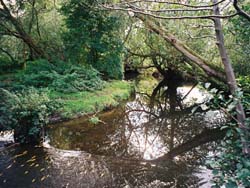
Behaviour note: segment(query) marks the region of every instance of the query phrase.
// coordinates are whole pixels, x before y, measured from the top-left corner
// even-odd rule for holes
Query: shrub
[[[48,97],[45,91],[40,91],[31,87],[30,89],[18,93],[10,92],[4,89],[0,89],[0,96],[1,94],[0,103],[0,127],[5,130],[14,129],[14,135],[15,141],[22,143],[31,143],[38,142],[42,138],[42,134],[43,128],[49,121],[50,116],[60,107],[60,103],[57,101],[51,101]]]
[[[30,61],[26,62],[25,74],[37,74],[41,72],[47,71],[51,72],[56,71],[56,66],[53,64],[48,62],[47,60],[43,59],[37,59],[39,60]]]
[[[211,187],[215,188],[226,187],[235,188],[242,187],[242,188],[250,186],[250,161],[249,157],[242,154],[242,145],[240,139],[237,135],[237,128],[232,129],[231,124],[228,130],[226,138],[222,141],[221,145],[218,149],[218,155],[214,156],[208,163],[213,170],[213,179],[214,185]]]
[[[22,85],[36,87],[36,88],[40,88],[49,87],[53,81],[59,77],[57,73],[58,72],[46,71],[40,71],[39,73],[35,73],[27,74],[26,72],[19,77],[19,79]]]
[[[248,130],[249,125],[250,127],[250,111],[249,113],[250,102],[249,89],[250,81],[248,77],[242,77],[238,80],[243,90],[239,89],[235,95],[228,98],[223,95],[223,92],[218,91],[215,89],[210,89],[211,94],[213,94],[213,99],[210,104],[210,107],[217,109],[222,109],[228,117],[230,121],[220,128],[223,130],[226,129],[226,136],[221,142],[220,146],[217,148],[215,156],[212,156],[208,163],[209,167],[213,169],[213,181],[214,183],[213,188],[228,187],[233,188],[242,187],[250,187],[250,161],[249,156],[242,153],[243,143],[249,144],[250,140],[250,136]],[[235,121],[236,113],[236,106],[240,99],[245,109],[247,119],[246,117],[245,125],[247,128],[247,130],[242,130],[238,125],[237,121]]]
[[[119,80],[123,79],[123,64],[121,62],[121,58],[119,56],[115,55],[111,55],[107,57],[106,58],[106,59],[102,61],[98,62],[100,63],[93,64],[94,68],[95,68],[101,72],[108,78],[115,79],[119,79]]]
[[[76,65],[59,61],[52,64],[45,60],[36,60],[38,61],[28,62],[26,70],[19,77],[19,81],[22,85],[35,87],[38,88],[43,88],[47,87],[56,91],[68,93],[80,91],[90,91],[97,90],[102,88],[105,82],[101,80],[100,73],[92,67],[90,66]]]
[[[250,76],[240,76],[237,80],[240,86],[245,93],[250,93]]]
[[[240,76],[243,75],[249,75],[250,71],[250,62],[248,61],[241,60],[240,62],[237,58],[238,61],[237,62],[233,62],[233,67],[236,74]],[[250,54],[245,52],[244,52],[243,54]]]
[[[85,68],[87,67],[80,66],[76,66],[72,65],[72,66],[65,70],[63,75],[61,75],[56,79],[55,79],[51,85],[56,91],[65,92],[70,93],[68,92],[86,91],[90,91],[102,89],[104,84],[104,80],[103,82],[98,74],[100,73],[91,67]]]

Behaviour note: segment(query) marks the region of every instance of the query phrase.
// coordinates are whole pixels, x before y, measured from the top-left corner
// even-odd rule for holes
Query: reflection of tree
[[[56,126],[51,132],[52,140],[52,144],[62,149],[83,150],[93,154],[104,155],[107,160],[109,170],[113,173],[119,183],[123,185],[125,181],[130,182],[132,186],[142,186],[156,180],[167,183],[171,187],[187,187],[191,184],[198,186],[199,179],[194,174],[199,170],[199,166],[208,152],[214,145],[211,141],[215,141],[224,135],[218,128],[210,129],[205,120],[206,114],[198,111],[194,114],[190,111],[196,104],[188,104],[184,103],[185,94],[178,93],[177,90],[181,83],[173,80],[169,81],[163,80],[153,91],[151,95],[138,93],[134,101],[127,102],[127,104],[110,112],[100,114],[99,118],[104,122],[97,125],[91,125],[87,119],[77,120],[72,123],[67,123],[60,126]]]
[[[224,132],[219,130],[221,129],[220,128],[216,128],[214,129],[206,130],[199,134],[195,136],[186,142],[176,147],[172,148],[170,148],[170,151],[164,155],[163,156],[151,161],[152,162],[159,162],[163,160],[166,160],[171,159],[176,156],[183,154],[193,149],[194,148],[206,143],[218,140],[223,138],[224,134]]]
[[[124,187],[128,185],[134,187],[199,187],[200,178],[194,175],[199,172],[199,167],[202,163],[202,161],[214,144],[210,142],[221,138],[224,134],[217,128],[209,129],[205,120],[205,114],[200,112],[193,114],[190,112],[194,104],[185,104],[182,99],[184,97],[176,90],[181,84],[173,81],[169,82],[165,80],[156,87],[152,94],[137,94],[135,100],[128,102],[124,105],[112,111],[101,114],[97,116],[104,122],[97,125],[92,124],[85,118],[75,120],[58,125],[54,125],[49,132],[49,136],[51,140],[51,145],[60,149],[51,148],[44,150],[41,148],[22,148],[21,151],[15,150],[3,155],[0,152],[0,174],[3,173],[0,177],[0,188],[2,180],[7,179],[6,186],[13,187],[30,185],[35,187],[56,186],[82,187],[82,185],[89,187]],[[59,150],[61,149],[74,150],[83,150],[84,152]],[[9,180],[15,176],[15,181]],[[32,182],[34,178],[36,182]]]
[[[155,162],[160,165],[165,164],[169,167],[169,163],[172,163],[173,167],[178,169],[168,169],[167,172],[176,171],[183,175],[187,175],[186,180],[184,177],[178,178],[179,174],[173,175],[170,179],[178,181],[177,186],[181,182],[185,184],[196,179],[198,183],[198,179],[191,175],[197,172],[199,164],[207,154],[209,149],[214,144],[208,144],[208,143],[222,138],[224,134],[219,128],[209,129],[205,119],[205,112],[203,113],[198,112],[192,115],[191,110],[196,104],[187,105],[182,101],[186,96],[183,97],[177,90],[181,83],[176,81],[163,80],[153,91],[151,96],[147,96],[150,103],[141,101],[137,102],[136,110],[129,108],[127,117],[130,119],[134,116],[140,117],[140,119],[147,118],[147,121],[142,123],[141,127],[144,131],[144,137],[146,141],[153,134],[155,138],[146,142],[153,144],[158,137],[163,142],[167,152],[160,157],[153,156],[151,160],[146,161]],[[162,182],[166,180],[166,175],[162,178]],[[134,124],[134,132],[137,127]],[[128,120],[129,124],[132,120]],[[147,106],[144,104],[150,104]],[[174,157],[178,156],[178,158]]]

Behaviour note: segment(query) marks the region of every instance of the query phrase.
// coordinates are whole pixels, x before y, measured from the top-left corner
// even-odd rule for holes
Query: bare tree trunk
[[[224,37],[221,23],[220,18],[214,18],[215,31],[216,33],[217,44],[221,58],[226,74],[227,83],[229,87],[231,94],[235,96],[237,92],[238,88],[236,81],[235,76],[230,59],[227,53],[227,51],[224,44]],[[243,146],[243,153],[246,154],[250,155],[250,149],[246,141],[247,137],[247,128],[245,124],[245,118],[246,120],[244,109],[242,103],[239,101],[236,107],[237,118],[239,127],[242,131],[241,139]],[[218,5],[215,5],[213,9],[215,15],[220,15],[220,11]],[[213,3],[217,3],[217,0],[213,0]]]

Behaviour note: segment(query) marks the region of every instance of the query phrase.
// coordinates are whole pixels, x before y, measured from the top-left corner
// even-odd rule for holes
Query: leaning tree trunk
[[[49,59],[48,55],[45,52],[41,47],[36,44],[34,40],[25,30],[21,22],[16,17],[12,15],[11,11],[7,6],[3,0],[0,0],[0,16],[7,20],[8,22],[12,24],[12,25],[15,29],[15,32],[11,32],[13,36],[14,36],[20,39],[33,51],[32,53],[34,57],[32,58],[44,58]]]
[[[225,77],[223,72],[219,70],[216,70],[209,65],[206,61],[191,49],[179,40],[177,37],[170,33],[165,29],[164,29],[158,25],[156,21],[144,15],[138,14],[134,15],[141,20],[145,25],[146,27],[163,38],[164,40],[170,44],[180,52],[188,59],[195,64],[200,68],[209,76],[211,76],[218,79],[219,80],[225,82]]]
[[[226,78],[229,89],[232,95],[236,95],[238,88],[234,73],[230,59],[227,53],[227,51],[224,44],[224,37],[221,23],[220,18],[214,18],[215,33],[216,33],[217,44],[221,58],[226,74]],[[250,148],[246,142],[247,138],[247,130],[248,130],[245,124],[245,118],[246,120],[244,109],[242,103],[239,101],[236,107],[237,118],[238,124],[240,128],[242,131],[241,139],[243,147],[242,149],[244,154],[246,154],[250,155]],[[215,15],[220,15],[220,11],[218,5],[214,6],[213,11]],[[217,0],[213,0],[213,3],[217,4]]]
[[[26,32],[21,24],[17,19],[12,16],[10,16],[9,19],[15,28],[19,35],[19,37],[30,49],[32,52],[30,53],[34,55],[33,56],[32,58],[44,58],[48,59],[48,58],[45,52],[36,44],[35,43],[31,36]]]

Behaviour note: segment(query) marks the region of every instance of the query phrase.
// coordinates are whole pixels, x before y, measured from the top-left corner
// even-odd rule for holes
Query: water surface
[[[204,161],[216,148],[216,141],[224,136],[219,129],[222,119],[220,112],[202,111],[198,110],[192,114],[193,107],[203,102],[209,95],[191,84],[164,81],[160,83],[153,79],[137,79],[137,93],[133,98],[110,111],[94,115],[100,119],[99,124],[94,124],[89,120],[91,116],[78,119],[67,122],[49,126],[46,141],[42,146],[17,146],[0,150],[0,187],[7,188],[50,187],[54,188],[69,187],[76,188],[121,187],[125,188],[134,187],[207,187],[210,175],[208,170],[204,167]]]

